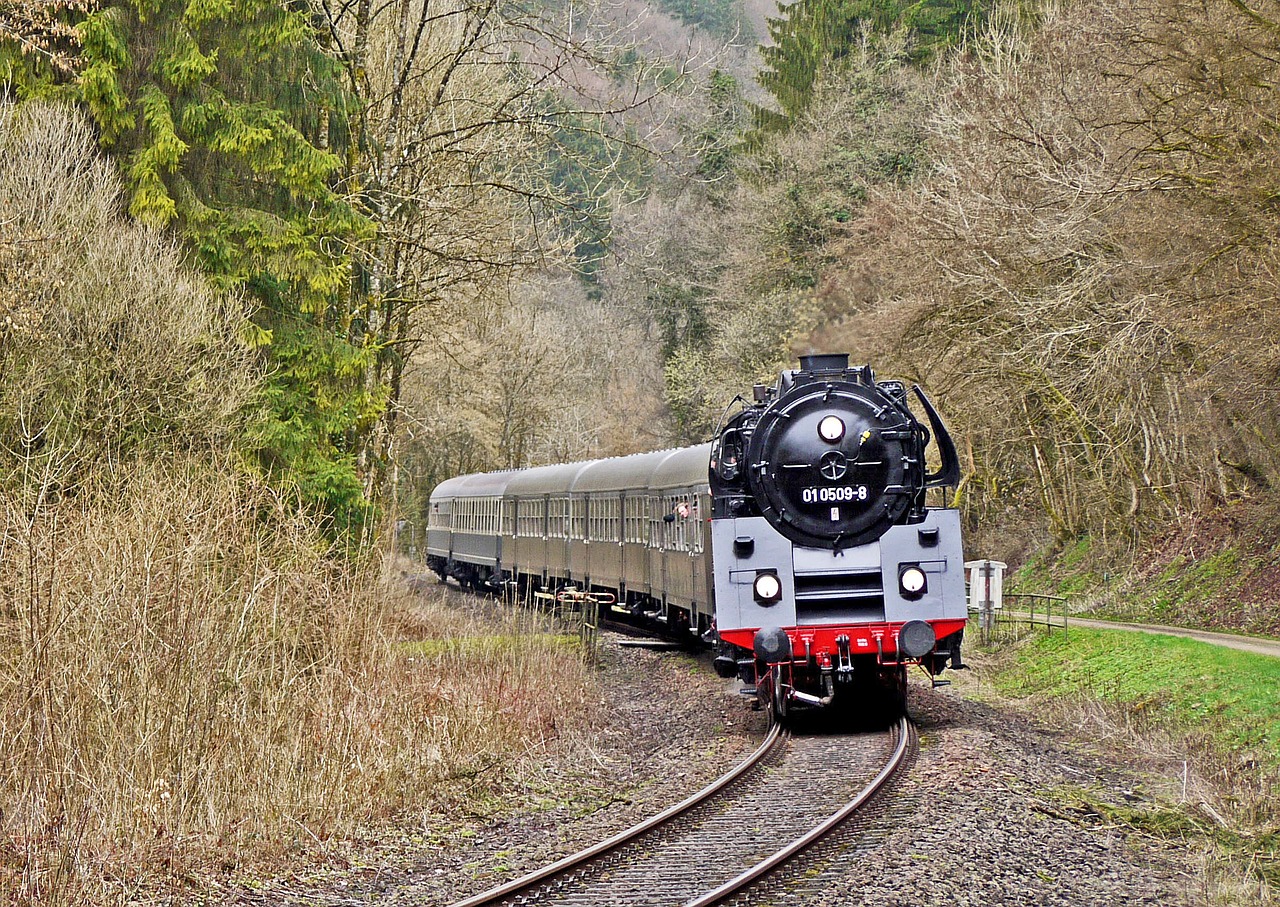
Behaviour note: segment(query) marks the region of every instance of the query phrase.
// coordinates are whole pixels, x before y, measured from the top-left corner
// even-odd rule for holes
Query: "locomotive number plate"
[[[813,486],[807,487],[802,490],[801,496],[804,503],[831,503],[861,501],[867,501],[869,493],[867,485],[856,485],[854,486]]]

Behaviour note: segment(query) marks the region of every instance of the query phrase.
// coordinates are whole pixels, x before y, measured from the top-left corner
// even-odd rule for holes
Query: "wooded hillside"
[[[633,452],[708,438],[732,398],[809,351],[837,351],[928,388],[960,440],[965,475],[957,494],[975,551],[1017,562],[1084,550],[1120,571],[1158,550],[1174,572],[1209,524],[1243,603],[1223,619],[1238,627],[1274,629],[1280,366],[1275,158],[1280,19],[1277,0],[1007,0],[799,0],[753,31],[760,4],[709,0],[581,6],[476,0],[282,4],[269,0],[23,0],[0,8],[0,744],[0,890],[37,903],[108,901],[210,869],[225,851],[280,855],[447,797],[447,780],[517,765],[517,754],[559,739],[564,701],[590,701],[587,672],[550,691],[537,681],[565,644],[516,631],[487,661],[442,644],[452,617],[408,617],[379,583],[397,520],[420,526],[430,487],[455,473]],[[411,655],[391,642],[407,634],[431,644]],[[139,878],[109,877],[105,867],[137,864]],[[435,713],[459,717],[458,725],[423,725]]]
[[[650,218],[683,239],[678,248],[637,269],[657,324],[677,325],[665,350],[667,399],[680,437],[706,436],[732,392],[769,374],[803,350],[847,349],[885,373],[919,380],[936,394],[963,441],[967,469],[959,500],[988,550],[1016,559],[1034,544],[1091,537],[1129,551],[1155,530],[1234,500],[1270,501],[1276,474],[1275,332],[1272,279],[1276,242],[1272,158],[1278,6],[1227,1],[1207,4],[1147,0],[1098,4],[1006,4],[972,10],[949,53],[923,43],[903,16],[830,25],[843,6],[806,13],[828,45],[794,37],[795,21],[777,24],[766,83],[780,98],[734,158],[730,179],[685,190]],[[815,78],[784,88],[788,40],[820,54]]]

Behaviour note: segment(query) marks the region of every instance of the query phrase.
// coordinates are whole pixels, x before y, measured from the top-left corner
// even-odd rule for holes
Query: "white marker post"
[[[1003,573],[1007,565],[1002,562],[984,559],[966,562],[965,567],[969,572],[969,609],[978,611],[981,640],[984,645],[989,644],[995,621],[994,613],[1002,608],[1002,595]]]

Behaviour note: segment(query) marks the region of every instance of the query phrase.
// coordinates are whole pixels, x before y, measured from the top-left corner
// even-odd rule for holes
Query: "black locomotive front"
[[[915,388],[938,444],[943,466],[937,473],[928,473],[924,455],[932,433],[910,412],[906,387],[899,381],[877,382],[869,366],[849,368],[847,354],[803,357],[801,370],[785,372],[776,389],[757,388],[758,403],[733,417],[713,445],[710,476],[716,516],[763,515],[783,535],[796,544],[837,549],[865,544],[880,538],[891,525],[924,520],[926,488],[957,483],[959,471],[954,445],[926,396]]]
[[[900,381],[877,381],[869,366],[850,367],[847,354],[802,357],[800,369],[784,372],[775,388],[756,387],[756,401],[729,420],[713,443],[709,474],[713,503],[712,532],[719,636],[744,675],[770,687],[761,693],[780,711],[790,703],[830,705],[839,683],[859,677],[902,683],[907,662],[922,663],[935,675],[948,658],[958,662],[959,637],[966,616],[958,514],[953,510],[927,507],[927,490],[959,482],[957,450],[933,406],[918,387],[912,389],[928,422],[917,419],[909,404],[909,389]],[[941,466],[931,473],[925,456],[932,441]]]

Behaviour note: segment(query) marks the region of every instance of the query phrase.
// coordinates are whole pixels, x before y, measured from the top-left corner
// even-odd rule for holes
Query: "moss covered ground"
[[[995,677],[997,688],[1005,695],[1099,699],[1148,718],[1154,723],[1193,735],[1222,750],[1239,753],[1275,769],[1280,769],[1280,659],[1232,650],[1190,639],[1139,633],[1074,628],[1067,634],[1034,636],[1018,649],[1015,660]]]

